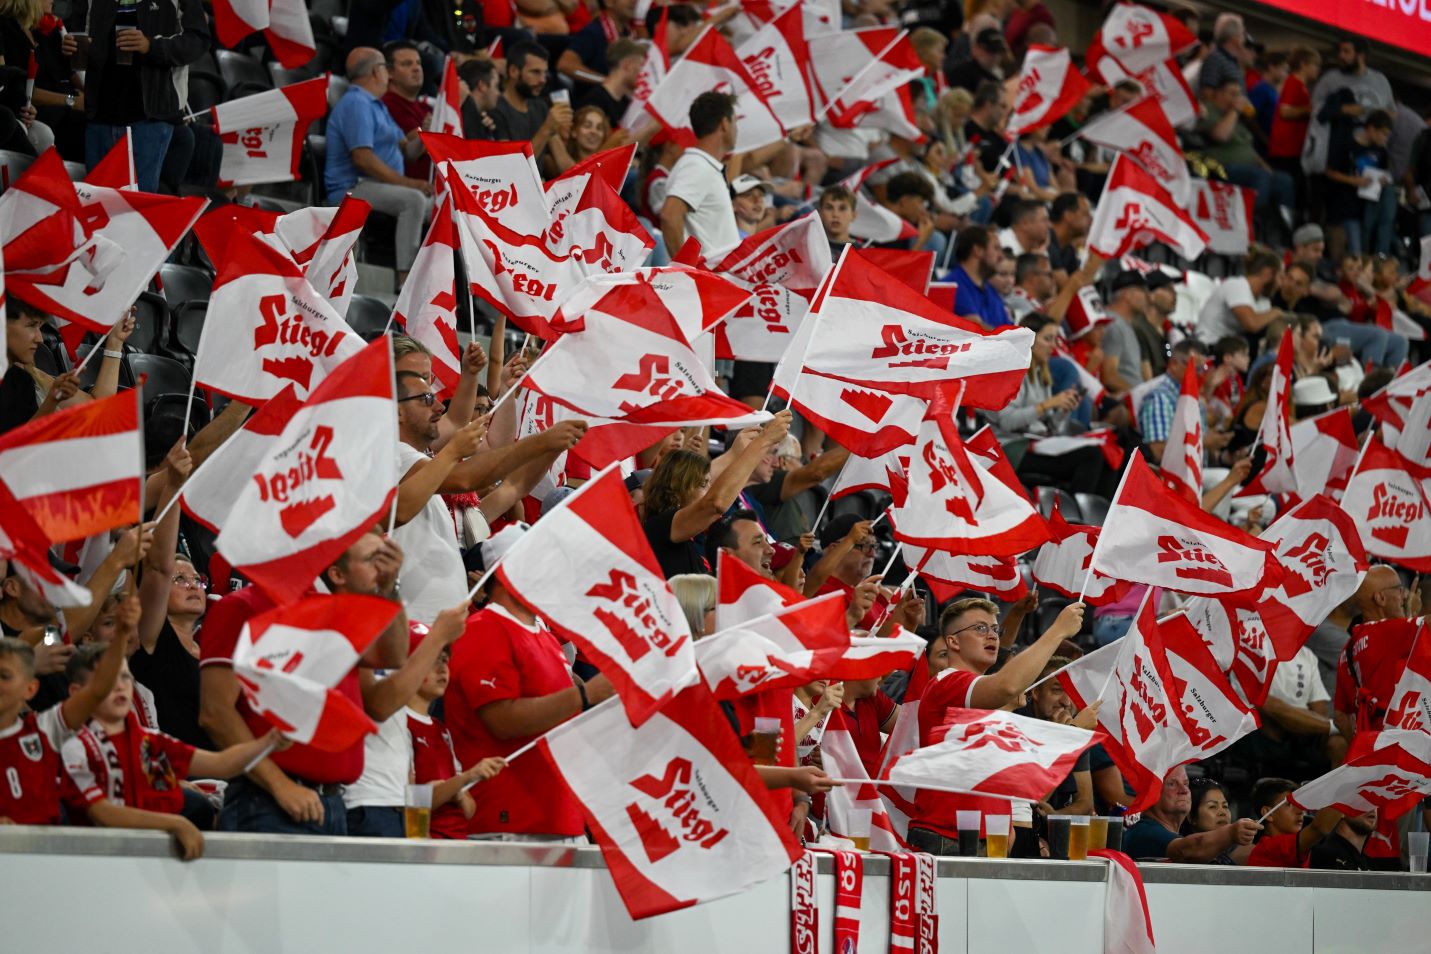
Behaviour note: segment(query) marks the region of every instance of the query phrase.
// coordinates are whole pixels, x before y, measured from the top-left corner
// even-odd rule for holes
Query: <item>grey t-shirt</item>
[[[496,107],[491,113],[496,127],[494,137],[498,140],[530,141],[541,128],[545,122],[550,109],[549,105],[545,100],[534,99],[528,100],[526,112],[517,111],[504,96],[499,99]]]
[[[1136,332],[1127,319],[1115,316],[1115,320],[1104,326],[1102,347],[1105,357],[1116,357],[1118,374],[1130,385],[1136,385],[1143,381],[1141,365],[1141,352]]]

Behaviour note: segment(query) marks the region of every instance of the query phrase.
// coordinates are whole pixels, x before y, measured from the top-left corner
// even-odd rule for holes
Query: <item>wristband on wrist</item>
[[[575,684],[580,697],[581,709],[582,712],[589,710],[591,707],[585,687],[583,683],[579,682]]]
[[[112,350],[107,348],[102,351],[103,357],[119,359],[123,357],[123,350]]]

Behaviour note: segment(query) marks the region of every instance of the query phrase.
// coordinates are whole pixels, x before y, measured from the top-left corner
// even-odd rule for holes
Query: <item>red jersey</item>
[[[543,625],[528,627],[499,606],[490,605],[469,619],[464,637],[454,644],[449,665],[450,681],[443,706],[459,764],[470,766],[484,758],[508,755],[534,738],[498,739],[490,733],[477,711],[489,704],[511,699],[538,698],[573,687],[573,677],[557,638]],[[580,809],[572,794],[544,758],[533,753],[518,759],[495,778],[477,785],[470,792],[478,808],[467,826],[470,833],[509,833],[578,836],[585,831]]]
[[[1298,856],[1298,833],[1262,837],[1254,846],[1246,863],[1249,866],[1296,868],[1307,868],[1310,863],[1310,853]]]
[[[1268,141],[1268,155],[1275,158],[1289,158],[1300,157],[1309,128],[1310,114],[1298,119],[1286,119],[1280,114],[1283,106],[1307,108],[1312,104],[1306,85],[1295,75],[1289,75],[1281,88]]]
[[[419,784],[443,782],[459,773],[450,735],[445,725],[429,716],[407,710],[408,726],[412,741],[414,781]],[[454,800],[432,811],[430,829],[432,837],[461,840],[467,837],[468,823],[457,802]]]
[[[915,801],[916,813],[909,824],[954,838],[958,837],[956,812],[960,810],[978,810],[984,815],[1011,815],[1011,806],[1009,800],[982,796],[967,795],[919,789]],[[943,723],[948,708],[972,708],[972,691],[980,675],[966,670],[946,669],[928,683],[919,698],[919,743],[921,747],[932,744],[932,731]]]
[[[881,727],[890,719],[897,709],[896,704],[882,692],[877,691],[874,696],[856,701],[851,712],[850,708],[843,711],[844,721],[870,779],[878,777],[881,760],[882,738]]]
[[[401,131],[406,135],[415,129],[421,129],[424,122],[432,115],[432,108],[421,100],[408,100],[389,89],[381,98],[383,104]],[[411,178],[427,179],[431,170],[431,159],[424,153],[415,159],[404,158],[404,175]]]
[[[61,797],[60,760],[52,741],[52,729],[43,722],[60,716],[57,705],[39,716],[31,712],[24,712],[8,729],[0,730],[0,816],[18,824],[55,824],[59,823]]]
[[[227,595],[208,611],[199,637],[201,669],[213,665],[231,667],[233,654],[242,627],[253,617],[274,608],[276,604],[257,588],[251,586]],[[348,749],[338,752],[327,752],[296,742],[286,750],[270,754],[269,758],[289,775],[312,783],[327,784],[352,784],[362,775],[364,760],[364,743],[360,740]],[[266,734],[272,727],[266,720],[251,710],[242,692],[234,705],[255,738]],[[335,687],[336,691],[346,696],[361,708],[362,700],[356,666]]]
[[[1339,660],[1334,697],[1334,710],[1355,715],[1357,732],[1382,730],[1387,708],[1396,685],[1405,669],[1419,625],[1419,620],[1393,619],[1360,624],[1352,629],[1351,638]]]
[[[126,716],[126,730],[112,737],[96,721],[86,725],[64,744],[62,751],[64,771],[74,791],[65,793],[73,817],[83,818],[92,804],[105,800],[143,810],[172,814],[182,812],[184,797],[180,782],[188,776],[195,747],[155,730],[145,728],[132,710]]]
[[[793,768],[796,764],[797,741],[794,736],[795,730],[795,719],[792,705],[793,691],[787,688],[761,691],[737,698],[731,703],[739,724],[738,734],[743,737],[754,730],[754,719],[759,716],[780,719],[781,733],[777,753],[777,765]],[[776,789],[768,792],[782,815],[788,817],[793,809],[793,797],[791,789]]]

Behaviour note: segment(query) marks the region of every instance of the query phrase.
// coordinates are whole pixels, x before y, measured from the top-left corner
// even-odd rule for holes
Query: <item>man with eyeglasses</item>
[[[924,611],[923,600],[912,588],[892,611],[888,608],[892,592],[881,587],[877,577],[871,576],[877,545],[871,521],[862,521],[852,514],[845,514],[827,522],[819,533],[823,554],[807,575],[805,591],[807,595],[822,595],[832,592],[843,592],[847,601],[846,619],[851,628],[873,630],[897,623],[912,631],[922,623]]]
[[[932,744],[932,731],[942,725],[949,708],[1000,709],[1019,706],[1027,688],[1035,682],[1062,642],[1076,635],[1083,625],[1084,604],[1070,603],[1036,642],[1010,657],[996,673],[988,673],[997,660],[1002,643],[997,604],[985,599],[971,598],[954,602],[941,613],[940,633],[952,649],[951,667],[941,672],[919,691],[918,721],[920,746]],[[1011,812],[1007,800],[920,789],[908,831],[911,847],[934,854],[958,854],[958,833],[956,818],[958,810],[980,810],[986,815],[1007,815]]]
[[[1369,569],[1353,599],[1362,621],[1351,629],[1351,636],[1339,660],[1333,704],[1333,718],[1339,732],[1353,745],[1357,732],[1376,732],[1384,728],[1395,687],[1404,671],[1418,632],[1425,636],[1419,590],[1407,587],[1394,567],[1380,564]],[[1366,841],[1365,854],[1379,866],[1394,870],[1399,867],[1399,829],[1396,818],[1378,817],[1377,831]]]

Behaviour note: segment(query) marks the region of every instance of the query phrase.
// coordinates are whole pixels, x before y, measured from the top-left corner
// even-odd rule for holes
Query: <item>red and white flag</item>
[[[1359,816],[1375,808],[1387,818],[1395,818],[1416,806],[1431,790],[1431,763],[1407,750],[1402,743],[1408,739],[1403,732],[1384,732],[1369,736],[1365,743],[1359,734],[1357,748],[1363,751],[1354,754],[1342,765],[1291,792],[1286,798],[1290,803],[1306,811],[1315,811],[1332,806],[1350,817]]]
[[[302,408],[291,384],[273,398],[263,404],[220,447],[221,453],[216,453],[195,469],[180,491],[179,503],[192,518],[216,534],[226,525],[235,505],[274,444],[281,436],[290,419]]]
[[[783,126],[759,91],[759,84],[724,37],[714,27],[706,27],[647,100],[645,107],[659,122],[673,129],[689,129],[689,107],[700,93],[717,90],[734,95],[737,130],[736,153],[744,152],[779,141],[785,134]]]
[[[1104,906],[1104,954],[1155,954],[1156,948],[1146,894],[1138,866],[1125,853],[1104,849],[1096,849],[1088,852],[1088,858],[1104,858],[1110,863]]]
[[[1018,601],[1028,594],[1028,587],[1022,576],[1019,563],[1015,559],[985,556],[957,555],[937,550],[928,550],[902,543],[902,552],[906,566],[913,568],[928,585],[941,605],[967,590],[993,594],[1002,602]]]
[[[576,798],[631,918],[642,919],[733,894],[784,872],[803,852],[704,684],[687,687],[639,727],[632,727],[619,706],[610,700],[556,727],[538,741],[538,746]]]
[[[648,121],[645,106],[652,94],[663,82],[670,69],[670,62],[668,38],[668,5],[663,5],[642,65],[630,94],[630,103],[619,124],[620,128],[632,130]]]
[[[896,539],[922,547],[964,555],[1010,557],[1026,551],[1049,539],[1048,526],[1026,498],[973,461],[952,421],[953,409],[939,401],[931,404],[911,457],[907,497],[895,501],[889,513]]]
[[[307,208],[280,216],[274,226],[276,238],[301,267],[310,284],[323,296],[340,316],[345,316],[357,284],[357,264],[354,249],[371,209],[369,202],[346,194],[336,208]]]
[[[1171,427],[1164,447],[1160,465],[1160,471],[1165,484],[1200,507],[1203,483],[1202,407],[1196,370],[1193,362],[1189,362],[1185,372]]]
[[[787,129],[813,124],[815,120],[815,94],[809,78],[810,54],[806,41],[802,4],[795,3],[767,23],[739,45],[735,52],[755,82],[755,91],[763,97],[777,120]]]
[[[711,424],[738,427],[764,421],[768,416],[726,396],[687,342],[676,321],[647,283],[615,286],[594,305],[579,329],[570,331],[548,348],[529,371],[522,385],[584,415],[642,425],[689,426]]]
[[[1280,584],[1285,571],[1278,565],[1272,546],[1226,524],[1163,485],[1139,455],[1134,454],[1107,515],[1094,552],[1092,566],[1112,577],[1191,594],[1254,596],[1264,588]]]
[[[715,270],[756,286],[767,284],[779,285],[806,299],[811,298],[832,267],[828,240],[819,216],[806,216],[751,235],[713,266]]]
[[[1087,95],[1092,86],[1073,63],[1070,50],[1034,44],[1028,47],[1014,97],[1013,111],[1008,122],[1008,135],[1017,136],[1055,123]]]
[[[876,784],[847,784],[825,793],[826,820],[832,833],[848,837],[853,834],[852,813],[860,810],[870,812],[869,848],[874,851],[898,851],[906,848],[908,816],[883,796]],[[865,764],[855,744],[852,732],[853,716],[842,706],[831,713],[820,741],[821,760],[828,775],[846,780],[869,778]]]
[[[461,110],[462,96],[455,58],[448,54],[445,61],[442,80],[434,104],[428,128],[434,133],[462,137],[463,133]]]
[[[898,162],[897,157],[868,164],[839,183],[855,196],[855,217],[849,228],[851,237],[873,243],[885,243],[910,239],[917,235],[917,230],[891,210],[871,200],[864,190],[864,183],[876,173]]]
[[[1415,397],[1396,438],[1394,449],[1414,466],[1431,469],[1431,386]]]
[[[886,774],[891,783],[929,789],[948,790],[1039,801],[1067,777],[1080,754],[1096,742],[1093,731],[1001,711],[951,708],[946,711],[944,723],[931,732],[931,743],[897,759]]]
[[[1092,121],[1081,130],[1082,137],[1091,142],[1121,152],[1134,161],[1169,193],[1178,207],[1185,207],[1192,194],[1193,183],[1186,161],[1173,128],[1156,97],[1147,96],[1128,108],[1109,113]]]
[[[125,126],[125,131],[95,167],[89,171],[84,181],[89,185],[115,189],[137,190],[137,173],[135,167],[132,130]]]
[[[1034,453],[1052,457],[1062,456],[1086,448],[1094,448],[1100,451],[1111,469],[1116,472],[1121,469],[1126,453],[1118,442],[1118,435],[1116,430],[1110,427],[1099,427],[1079,435],[1057,435],[1032,439],[1028,445],[1028,450]]]
[[[52,544],[79,539],[140,521],[145,475],[142,429],[139,422],[138,389],[41,416],[0,436],[0,478]]]
[[[215,544],[227,562],[281,604],[298,598],[312,586],[313,580],[357,539],[388,514],[398,478],[395,457],[398,437],[390,340],[382,338],[365,347],[326,376],[287,420],[276,438],[271,441],[239,494]]]
[[[1243,700],[1250,706],[1263,706],[1270,691],[1278,660],[1261,608],[1237,606],[1214,597],[1190,597],[1183,606],[1189,621],[1202,637],[1217,665],[1229,678]]]
[[[1268,398],[1259,429],[1258,440],[1265,452],[1265,463],[1262,470],[1239,491],[1237,495],[1297,493],[1298,488],[1294,466],[1294,448],[1291,436],[1293,365],[1293,344],[1291,335],[1284,335],[1269,383]]]
[[[803,368],[790,368],[784,381],[777,372],[771,393],[790,402],[791,406],[816,427],[841,445],[862,456],[873,457],[913,444],[928,406],[926,400],[906,394],[894,394],[811,373]],[[798,337],[791,349],[799,347]],[[807,321],[801,328],[813,326]]]
[[[911,461],[910,455],[911,447],[889,452],[877,458],[867,458],[852,454],[836,477],[830,492],[830,499],[838,499],[860,491],[873,490],[900,496],[907,492],[905,476]]]
[[[855,680],[881,677],[896,669],[905,668],[923,652],[925,641],[907,632],[886,638],[852,636],[845,622],[845,597],[839,593],[831,593],[778,610],[774,614],[747,621],[698,641],[695,656],[703,677],[717,699],[729,699],[773,689],[791,689],[818,679]]]
[[[554,221],[563,213],[571,211],[586,191],[588,181],[593,177],[601,177],[617,194],[621,192],[635,155],[636,143],[629,144],[601,151],[577,162],[563,173],[545,184],[545,192],[549,213]]]
[[[925,75],[925,69],[909,41],[909,32],[896,27],[876,26],[810,36],[808,44],[816,91],[821,99],[820,118],[837,128],[876,128],[917,142],[923,138],[923,132],[916,123],[908,86]]]
[[[1342,407],[1293,424],[1290,431],[1294,455],[1294,465],[1299,495],[1306,497],[1320,493],[1338,501],[1347,485],[1359,454],[1359,446],[1352,420],[1352,408]]]
[[[253,33],[262,32],[275,57],[283,66],[291,69],[306,65],[313,57],[316,47],[306,4],[298,0],[216,0],[213,9],[216,36],[223,47],[234,48]]]
[[[885,392],[911,394],[931,401],[939,392],[952,393],[951,384],[962,381],[965,385],[964,405],[981,409],[1002,409],[1017,392],[1031,361],[1032,333],[1023,328],[1009,328],[990,333],[939,308],[926,297],[895,280],[852,247],[847,247],[802,327],[808,348],[790,347],[775,374],[782,383],[800,366],[814,373]]]
[[[94,597],[88,588],[79,585],[54,569],[49,560],[50,540],[26,509],[14,496],[4,482],[0,480],[0,560],[8,561],[10,569],[41,594],[52,607],[61,608],[89,606]]]
[[[1247,253],[1253,237],[1253,214],[1256,195],[1254,191],[1228,182],[1196,178],[1192,180],[1192,198],[1191,207],[1194,220],[1208,236],[1208,251],[1218,255],[1241,256]]]
[[[79,212],[94,240],[121,253],[111,266],[107,255],[76,259],[48,273],[11,274],[8,287],[12,293],[44,311],[103,335],[125,316],[138,295],[145,290],[166,259],[203,212],[209,201],[199,197],[175,197],[81,183],[72,183],[81,208]]]
[[[1419,572],[1431,572],[1431,469],[1418,467],[1384,444],[1378,434],[1370,438],[1340,503],[1362,533],[1362,539],[1367,552]]]
[[[250,707],[289,740],[328,752],[341,752],[378,729],[358,704],[334,688],[348,676],[371,644],[390,625],[400,608],[395,602],[369,595],[333,595],[311,597],[258,614],[243,625],[232,658],[233,669]]]
[[[631,209],[601,175],[588,176],[585,189],[571,211],[556,214],[543,237],[548,250],[555,259],[575,261],[583,274],[629,272],[643,263],[654,246],[654,241]]]
[[[219,187],[293,181],[298,179],[303,147],[310,124],[326,114],[329,77],[325,74],[314,79],[220,103],[212,108],[212,119],[222,145]],[[220,0],[215,11],[223,6]]]
[[[362,341],[313,286],[293,258],[256,235],[240,233],[231,237],[222,257],[216,258],[218,267],[208,313],[195,360],[195,383],[249,404],[257,404],[276,395],[285,386],[292,383],[299,398],[307,397],[339,364],[362,349]]]
[[[1185,208],[1170,195],[1160,182],[1134,162],[1120,155],[1115,159],[1093,218],[1087,246],[1105,258],[1120,258],[1128,252],[1156,241],[1169,245],[1189,260],[1198,258],[1206,248],[1208,237]]]
[[[462,349],[457,336],[457,311],[455,261],[456,242],[449,201],[445,200],[435,213],[427,234],[399,294],[394,311],[394,319],[406,332],[431,352],[433,373],[445,389],[455,388],[460,378]]]
[[[717,558],[718,600],[715,612],[716,631],[723,631],[780,611],[805,600],[803,595],[771,578],[763,576],[740,560],[721,549]]]
[[[465,185],[473,212],[480,212],[482,221],[509,243],[538,239],[551,223],[546,192],[529,141],[500,141],[470,140],[433,133],[420,133],[421,138],[434,165],[436,187],[439,192],[449,187],[447,170]]]
[[[1052,538],[1041,546],[1032,566],[1032,574],[1039,584],[1071,599],[1076,599],[1082,589],[1084,602],[1093,607],[1121,601],[1126,595],[1132,584],[1095,571],[1091,578],[1086,577],[1101,529],[1097,527],[1069,524],[1056,501],[1047,522]]]
[[[549,513],[508,551],[495,570],[504,587],[548,622],[555,632],[578,647],[610,680],[621,697],[633,725],[641,725],[686,686],[698,679],[692,637],[679,603],[671,591],[645,537],[618,468],[612,466],[593,478]]]
[[[871,263],[941,308],[947,307],[929,294],[935,263],[934,253],[930,251],[887,248],[861,248],[861,254]]]
[[[1411,649],[1405,662],[1405,667],[1396,683],[1386,710],[1385,729],[1395,734],[1389,737],[1412,742],[1407,747],[1423,758],[1431,757],[1431,694],[1431,640],[1423,622],[1417,634],[1413,637]],[[1410,738],[1414,732],[1422,738],[1413,742]]]
[[[1405,427],[1407,418],[1416,398],[1431,389],[1431,360],[1400,375],[1375,394],[1361,402],[1361,406],[1382,423],[1388,440],[1393,440],[1392,433],[1399,435],[1401,429]],[[7,247],[6,256],[10,254]]]
[[[1271,544],[1286,573],[1279,587],[1263,599],[1259,607],[1273,641],[1277,659],[1291,660],[1316,627],[1338,606],[1355,594],[1369,566],[1359,527],[1351,515],[1325,496],[1316,494],[1279,516],[1260,536],[1260,542]]]
[[[1126,70],[1135,75],[1175,57],[1198,39],[1175,17],[1136,4],[1120,3],[1110,12],[1095,40]]]

